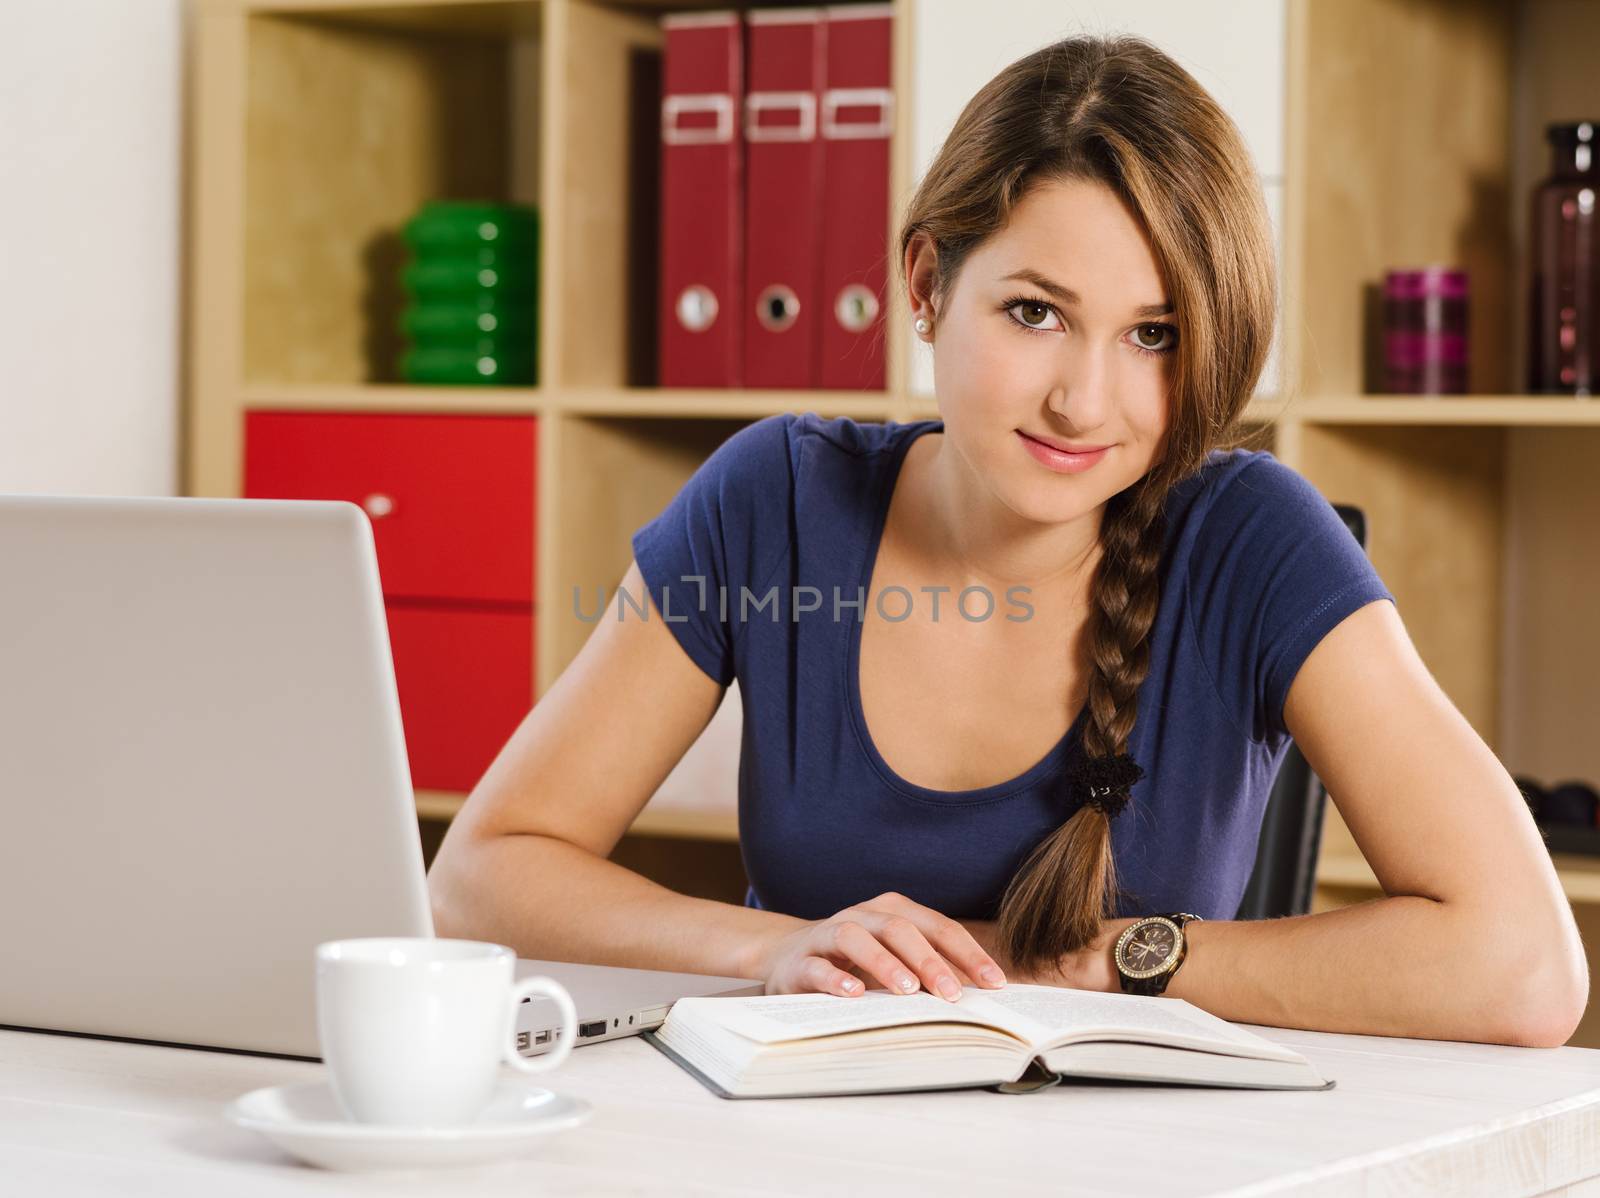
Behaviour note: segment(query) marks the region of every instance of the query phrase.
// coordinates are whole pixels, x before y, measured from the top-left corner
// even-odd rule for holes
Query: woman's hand
[[[963,924],[891,891],[847,908],[826,919],[807,922],[761,946],[751,976],[764,979],[766,994],[818,992],[857,997],[866,991],[862,978],[880,985],[892,993],[907,994],[923,988],[953,1001],[959,998],[965,983],[1000,989],[1005,983],[1004,973]]]

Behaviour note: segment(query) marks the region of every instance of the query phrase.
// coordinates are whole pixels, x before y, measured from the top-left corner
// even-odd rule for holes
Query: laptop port
[[[528,1032],[518,1032],[516,1039],[516,1043],[518,1050],[527,1050],[530,1046],[530,1036]]]
[[[548,1043],[552,1040],[553,1034],[552,1030],[545,1030],[538,1033],[535,1039],[535,1043],[540,1045]]]
[[[586,1038],[601,1035],[606,1031],[606,1021],[602,1020],[589,1022],[581,1024],[579,1028],[579,1038]]]
[[[639,1013],[639,1025],[644,1028],[652,1028],[658,1026],[665,1021],[669,1010],[668,1005],[651,1008]]]

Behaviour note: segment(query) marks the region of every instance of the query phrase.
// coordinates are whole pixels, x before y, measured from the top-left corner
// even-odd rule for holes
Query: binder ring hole
[[[836,318],[842,327],[852,333],[862,333],[870,328],[879,313],[879,300],[872,290],[861,284],[851,284],[842,289],[837,297],[834,310]]]
[[[773,332],[783,332],[794,325],[800,313],[800,300],[792,289],[779,283],[768,287],[761,292],[757,302],[757,317],[763,328]]]
[[[704,285],[692,285],[680,293],[675,308],[678,319],[685,328],[692,332],[703,332],[713,324],[718,312],[718,304],[715,295]]]

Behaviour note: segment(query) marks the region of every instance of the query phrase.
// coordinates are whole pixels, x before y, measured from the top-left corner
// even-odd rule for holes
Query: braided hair
[[[1004,225],[1028,188],[1049,180],[1084,179],[1109,185],[1143,224],[1171,297],[1180,334],[1170,386],[1170,418],[1164,455],[1141,480],[1107,500],[1100,527],[1101,556],[1091,581],[1087,710],[1080,758],[1065,781],[1062,823],[1033,847],[999,901],[998,945],[1017,969],[1034,970],[1092,942],[1119,899],[1109,829],[1143,773],[1126,752],[1138,712],[1138,691],[1149,670],[1149,639],[1159,600],[1166,497],[1175,484],[1199,471],[1211,451],[1237,440],[1238,423],[1266,360],[1277,306],[1273,237],[1258,175],[1238,129],[1212,97],[1174,60],[1141,37],[1073,36],[1046,46],[1006,67],[968,102],[908,204],[900,230],[900,268],[914,239],[930,241],[936,260],[934,319],[969,253]]]

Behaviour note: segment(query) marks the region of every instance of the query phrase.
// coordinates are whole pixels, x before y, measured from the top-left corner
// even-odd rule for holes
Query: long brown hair
[[[1210,95],[1175,61],[1142,37],[1071,36],[1012,63],[980,90],[965,107],[912,198],[901,227],[899,268],[914,237],[926,236],[935,251],[934,321],[969,252],[1006,224],[1028,187],[1051,179],[1087,179],[1104,183],[1123,199],[1144,227],[1174,306],[1179,337],[1169,381],[1170,418],[1165,455],[1145,476],[1108,500],[1100,531],[1102,554],[1092,582],[1085,754],[1095,759],[1125,752],[1137,713],[1137,692],[1149,668],[1149,636],[1157,610],[1166,495],[1175,484],[1198,472],[1211,450],[1232,443],[1269,351],[1277,302],[1272,234],[1259,178],[1237,127]],[[1118,894],[1107,814],[1085,804],[1038,844],[1013,878],[1000,903],[998,945],[1017,969],[1055,968],[1062,955],[1093,943]]]

